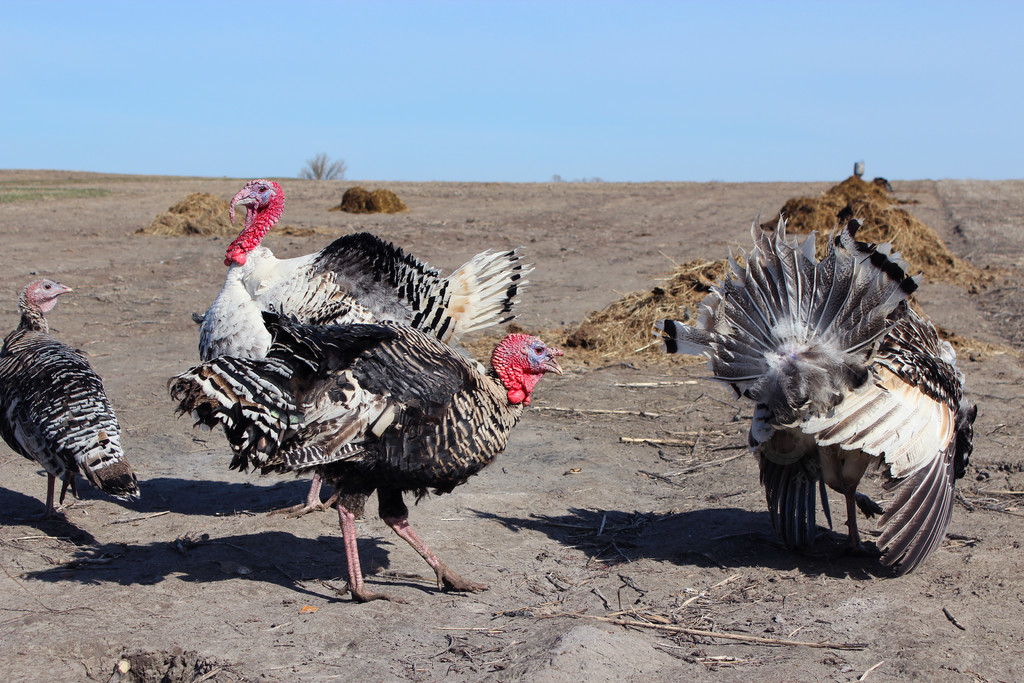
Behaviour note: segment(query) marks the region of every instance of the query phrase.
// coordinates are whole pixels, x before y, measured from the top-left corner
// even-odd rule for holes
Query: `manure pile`
[[[931,228],[900,208],[882,183],[869,183],[854,175],[817,197],[801,197],[788,200],[780,212],[787,218],[787,234],[805,234],[817,230],[816,247],[818,257],[823,258],[829,236],[842,219],[857,218],[864,222],[856,238],[870,242],[891,242],[909,263],[911,274],[922,272],[927,280],[951,282],[975,290],[981,283],[992,279],[991,275],[954,256]],[[726,273],[727,259],[717,261],[695,260],[677,267],[665,284],[647,292],[631,293],[600,311],[590,313],[565,341],[566,347],[600,353],[602,357],[631,357],[643,352],[650,359],[668,357],[653,336],[653,322],[669,317],[684,322],[693,322],[701,301]],[[985,352],[995,350],[992,345],[946,333],[942,335],[960,350]],[[772,231],[779,220],[777,216],[761,226]],[[672,356],[677,362],[686,356]]]
[[[787,220],[787,234],[806,234],[816,230],[816,252],[819,259],[824,256],[829,236],[836,226],[852,218],[860,219],[864,224],[857,234],[857,240],[876,243],[890,242],[909,264],[911,274],[923,273],[927,281],[944,281],[972,288],[991,277],[973,265],[953,255],[934,230],[898,206],[898,202],[887,193],[880,184],[869,183],[856,176],[852,176],[817,197],[799,197],[788,200],[780,211]],[[780,217],[776,215],[772,220],[762,224],[762,228],[773,231]]]
[[[355,186],[346,190],[339,205],[330,209],[330,211],[343,211],[351,213],[401,213],[409,210],[402,200],[392,190],[378,189],[370,192],[360,186]]]
[[[160,214],[147,226],[142,227],[135,232],[150,235],[165,235],[234,236],[238,231],[238,227],[232,225],[229,219],[229,202],[210,194],[197,192],[191,194],[173,206],[166,212]]]
[[[566,338],[565,347],[594,351],[606,356],[630,356],[645,350],[656,352],[662,356],[661,345],[653,336],[655,321],[666,318],[688,321],[696,315],[697,307],[716,283],[724,277],[727,269],[727,259],[711,261],[697,259],[678,266],[663,286],[656,287],[649,292],[632,293],[599,311],[588,314],[578,328]]]

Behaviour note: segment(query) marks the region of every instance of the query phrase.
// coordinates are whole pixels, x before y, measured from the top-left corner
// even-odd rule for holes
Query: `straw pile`
[[[360,186],[355,186],[345,191],[341,202],[337,207],[333,207],[330,211],[345,211],[351,213],[396,213],[407,212],[408,208],[400,198],[393,191],[386,189],[378,189],[370,192]]]
[[[781,211],[787,219],[787,233],[806,233],[817,231],[816,245],[818,257],[824,256],[829,235],[840,222],[856,217],[864,223],[857,235],[858,240],[873,242],[891,242],[909,263],[912,272],[923,272],[927,279],[951,282],[973,288],[992,279],[992,275],[953,255],[932,229],[896,205],[882,183],[868,183],[854,176],[835,186],[816,198],[802,197],[788,200]],[[567,347],[584,351],[596,351],[603,357],[631,357],[645,350],[652,360],[657,355],[665,357],[659,344],[652,337],[654,321],[666,318],[693,323],[699,303],[726,273],[727,261],[722,259],[717,261],[695,260],[678,267],[666,280],[666,284],[650,291],[629,294],[600,311],[590,313],[565,341]],[[958,349],[973,352],[987,352],[995,349],[980,341],[943,334]],[[766,229],[775,229],[777,217],[761,225]]]
[[[173,206],[166,212],[159,214],[150,224],[139,229],[137,233],[152,235],[166,235],[232,236],[238,233],[238,227],[231,224],[229,220],[229,202],[210,194],[197,192],[191,194]]]
[[[681,265],[665,280],[665,284],[647,292],[632,293],[599,311],[588,314],[578,328],[567,337],[565,345],[572,348],[596,351],[605,356],[627,356],[636,354],[646,349],[661,353],[660,345],[652,337],[654,321],[670,318],[685,322],[695,317],[698,305],[725,274],[727,267],[727,260],[710,261],[699,259]]]
[[[984,273],[974,265],[955,256],[940,239],[934,230],[901,208],[880,184],[868,183],[854,175],[817,197],[800,197],[787,200],[781,211],[787,222],[787,233],[803,234],[817,231],[816,249],[819,259],[824,256],[829,236],[835,227],[852,218],[857,218],[864,223],[857,235],[858,240],[877,243],[890,242],[909,264],[912,273],[923,273],[926,280],[949,282],[970,287],[991,279],[991,275]],[[774,230],[778,220],[777,214],[774,219],[762,224],[763,229]]]

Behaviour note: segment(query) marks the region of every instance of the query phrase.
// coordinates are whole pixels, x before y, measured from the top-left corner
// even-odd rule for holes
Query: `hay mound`
[[[727,269],[727,260],[710,261],[699,259],[680,265],[662,286],[645,293],[639,292],[630,294],[599,311],[588,314],[578,328],[566,338],[565,346],[596,351],[604,355],[617,356],[633,355],[644,350],[663,355],[661,345],[653,339],[654,323],[658,320],[668,318],[684,321],[690,320],[696,315],[697,306],[724,275]]]
[[[408,208],[400,198],[393,191],[385,189],[378,189],[370,192],[360,186],[355,186],[348,189],[344,194],[340,205],[329,210],[332,211],[345,211],[351,213],[394,213],[407,212]]]
[[[238,228],[229,222],[229,202],[210,194],[197,192],[191,194],[164,213],[159,214],[150,224],[139,229],[137,233],[153,235],[173,235],[230,236],[237,234]]]
[[[816,250],[819,259],[824,257],[829,235],[836,226],[852,218],[860,219],[864,225],[856,235],[859,240],[878,243],[889,241],[910,265],[912,274],[923,273],[928,280],[950,282],[967,286],[975,285],[992,278],[973,265],[954,256],[931,228],[898,206],[881,184],[869,183],[854,175],[817,197],[800,197],[787,200],[780,213],[787,218],[787,233],[803,234],[817,231]],[[778,214],[774,219],[762,224],[763,228],[773,230],[778,222]]]

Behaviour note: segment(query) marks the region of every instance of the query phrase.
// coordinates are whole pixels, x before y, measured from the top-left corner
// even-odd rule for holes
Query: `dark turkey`
[[[341,237],[320,251],[291,259],[279,259],[260,243],[282,214],[285,196],[279,183],[260,179],[248,182],[231,201],[231,219],[237,205],[246,207],[245,227],[227,250],[225,264],[229,266],[223,289],[201,320],[199,353],[204,362],[219,356],[264,358],[272,340],[261,315],[267,311],[289,316],[305,324],[320,325],[396,321],[425,331],[453,345],[465,334],[514,319],[513,308],[530,271],[517,251],[482,252],[444,279],[439,272],[395,246],[367,232]],[[320,500],[320,479],[315,475],[305,502],[281,511],[297,515],[326,507]]]
[[[68,487],[77,496],[75,474],[81,472],[94,486],[120,499],[139,498],[136,475],[124,458],[120,442],[120,428],[100,380],[84,357],[50,335],[44,314],[53,308],[58,296],[73,291],[68,287],[46,279],[33,281],[23,290],[18,303],[21,314],[20,325],[5,338],[0,355],[0,436],[15,451],[42,466],[48,476],[46,516],[55,516],[54,487],[56,478],[64,481],[58,503],[63,504]]]
[[[814,544],[816,489],[829,518],[825,484],[846,496],[850,549],[861,549],[856,513],[858,507],[869,517],[881,513],[880,560],[903,574],[916,568],[942,541],[952,514],[956,478],[962,477],[971,454],[976,406],[965,400],[963,377],[951,345],[940,339],[934,327],[910,309],[905,299],[916,289],[918,278],[907,277],[905,263],[889,244],[873,245],[854,240],[860,221],[850,221],[832,241],[828,255],[820,262],[815,258],[813,235],[802,243],[786,240],[785,223],[781,219],[774,233],[751,227],[755,246],[742,267],[730,258],[729,275],[704,299],[695,327],[668,320],[659,323],[668,352],[706,355],[713,375],[756,404],[748,442],[758,457],[772,523],[788,546],[799,549]],[[893,496],[884,510],[856,489],[869,466],[883,470]]]
[[[181,413],[191,413],[201,425],[221,424],[235,454],[230,467],[275,472],[315,471],[337,488],[340,496],[337,506],[344,537],[353,596],[362,601],[384,597],[365,590],[355,542],[355,518],[361,514],[368,495],[377,490],[380,516],[427,561],[437,575],[438,585],[457,590],[479,591],[487,587],[462,578],[435,556],[410,527],[402,492],[413,491],[420,498],[430,489],[447,494],[491,462],[505,447],[512,427],[518,422],[537,382],[545,372],[562,373],[555,358],[563,354],[532,335],[508,335],[494,351],[489,369],[465,357],[431,335],[396,323],[346,325],[326,327],[304,326],[268,313],[263,317],[275,340],[264,360],[219,357],[172,378],[168,385]]]

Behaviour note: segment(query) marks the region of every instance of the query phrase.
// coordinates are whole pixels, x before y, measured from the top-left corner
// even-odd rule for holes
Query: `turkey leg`
[[[283,514],[290,518],[296,518],[315,511],[325,511],[333,507],[337,503],[340,493],[336,490],[326,502],[322,502],[320,498],[320,493],[323,480],[319,473],[314,473],[311,483],[309,491],[304,502],[296,505],[270,511],[269,515]]]
[[[438,589],[447,588],[453,590],[471,592],[478,592],[488,589],[487,585],[466,580],[452,570],[434,554],[418,536],[408,523],[407,514],[399,517],[392,517],[382,516],[382,520],[394,530],[396,534],[410,544],[415,551],[433,568],[436,574]]]
[[[400,603],[405,603],[402,599],[392,597],[383,593],[374,593],[367,590],[364,586],[357,546],[356,537],[355,515],[339,502],[337,507],[344,540],[349,574],[349,585],[350,591],[355,599],[360,602],[365,602],[382,599]]]

